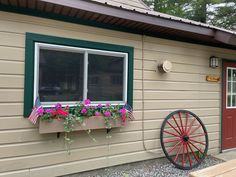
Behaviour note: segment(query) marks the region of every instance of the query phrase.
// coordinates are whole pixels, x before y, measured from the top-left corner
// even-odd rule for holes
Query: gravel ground
[[[198,167],[192,170],[181,170],[174,167],[166,158],[162,158],[133,163],[116,166],[113,167],[96,170],[75,174],[64,176],[65,177],[187,177],[190,172],[205,168],[222,162],[224,161],[215,158],[211,156],[208,156]]]

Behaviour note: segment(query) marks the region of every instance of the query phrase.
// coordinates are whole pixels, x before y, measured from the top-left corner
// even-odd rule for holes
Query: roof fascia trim
[[[139,13],[135,11],[132,11],[118,8],[93,2],[86,1],[82,0],[56,0],[58,1],[52,0],[41,0],[41,1],[54,4],[65,6],[82,10],[87,11],[93,12],[114,17],[121,18],[128,20],[140,22],[148,24],[153,25],[179,30],[203,35],[210,36],[214,37],[214,31],[211,29],[205,27],[193,25],[194,24],[188,24],[175,21],[170,19],[166,19],[159,17],[159,18],[155,16]]]

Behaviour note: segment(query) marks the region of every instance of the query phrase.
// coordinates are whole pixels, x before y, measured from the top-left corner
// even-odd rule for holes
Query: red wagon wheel
[[[191,169],[197,166],[202,162],[206,155],[208,150],[208,136],[207,131],[204,125],[197,115],[191,112],[186,110],[178,110],[169,114],[164,121],[162,125],[160,134],[161,144],[164,153],[169,161],[174,164],[177,168],[187,170]]]

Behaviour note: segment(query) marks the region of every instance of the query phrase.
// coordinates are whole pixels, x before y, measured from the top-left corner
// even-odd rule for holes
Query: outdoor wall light
[[[213,68],[217,68],[219,65],[219,58],[214,56],[211,56],[209,59],[209,67]]]

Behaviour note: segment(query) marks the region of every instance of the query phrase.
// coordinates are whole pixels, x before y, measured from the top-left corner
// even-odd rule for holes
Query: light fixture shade
[[[209,59],[209,67],[213,68],[217,68],[219,65],[219,58],[214,56],[211,56]]]

